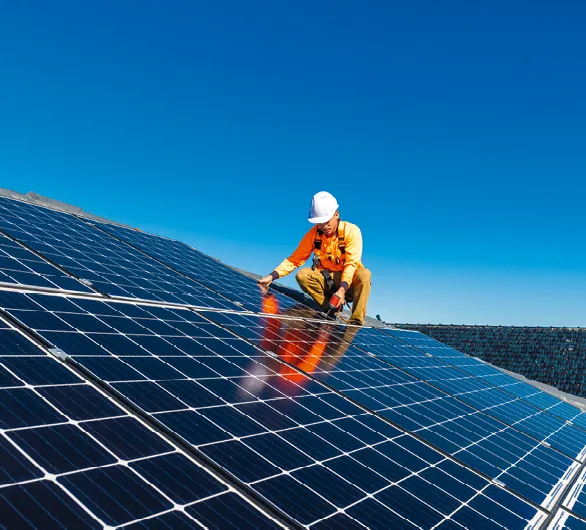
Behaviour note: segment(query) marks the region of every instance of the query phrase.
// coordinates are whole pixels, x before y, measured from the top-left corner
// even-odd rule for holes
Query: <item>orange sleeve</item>
[[[345,234],[346,249],[345,254],[345,262],[340,285],[345,287],[346,289],[351,285],[354,275],[359,263],[361,262],[363,247],[362,235],[360,229],[355,225],[350,227],[347,225],[350,229]]]
[[[297,248],[290,257],[284,260],[271,274],[274,279],[286,276],[298,267],[302,266],[310,256],[314,249],[314,244],[317,228],[315,225],[306,234],[300,242]]]

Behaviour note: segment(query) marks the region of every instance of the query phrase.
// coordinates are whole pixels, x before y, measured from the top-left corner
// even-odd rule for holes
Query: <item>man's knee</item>
[[[303,283],[305,284],[309,278],[311,270],[312,269],[306,268],[301,268],[296,274],[296,279],[299,284]]]
[[[316,282],[315,272],[310,268],[302,268],[297,272],[296,277],[297,282],[301,288],[303,288],[309,285],[314,285]]]
[[[355,271],[354,280],[352,280],[356,282],[362,284],[371,283],[371,281],[372,275],[370,270],[363,267],[363,268],[358,269]]]

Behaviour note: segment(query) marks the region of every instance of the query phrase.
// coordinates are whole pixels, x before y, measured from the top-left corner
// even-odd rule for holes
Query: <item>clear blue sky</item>
[[[374,276],[369,314],[400,322],[586,326],[586,249],[584,238],[586,155],[586,4],[582,1],[401,2],[385,1],[173,1],[27,2],[3,2],[0,26],[0,186],[48,195],[110,218],[181,239],[231,264],[265,275],[291,252],[310,225],[305,218],[311,196],[320,189],[332,192],[339,200],[342,217],[361,226],[365,244],[364,261]]]

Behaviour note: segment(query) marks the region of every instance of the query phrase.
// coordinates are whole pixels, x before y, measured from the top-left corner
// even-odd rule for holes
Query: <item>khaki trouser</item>
[[[346,299],[353,299],[352,312],[350,320],[358,323],[363,324],[366,313],[366,309],[371,287],[371,272],[365,268],[358,268],[355,273],[351,284],[346,294]],[[325,279],[321,271],[308,268],[304,268],[299,270],[296,276],[297,281],[302,290],[311,296],[324,311],[328,311],[328,306],[329,298],[326,299],[326,286]],[[337,290],[341,281],[342,272],[333,272],[331,275]]]

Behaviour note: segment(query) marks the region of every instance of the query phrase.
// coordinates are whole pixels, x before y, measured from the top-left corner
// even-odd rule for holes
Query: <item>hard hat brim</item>
[[[310,218],[308,218],[308,221],[313,224],[317,224],[324,223],[328,222],[333,216],[333,215],[329,216],[325,216]]]

